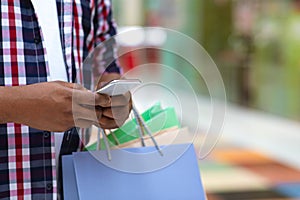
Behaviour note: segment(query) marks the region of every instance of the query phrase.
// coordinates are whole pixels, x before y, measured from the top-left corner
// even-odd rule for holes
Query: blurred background
[[[216,63],[222,75],[226,87],[227,97],[229,101],[283,116],[300,121],[300,61],[299,57],[300,47],[300,1],[286,0],[270,0],[266,1],[254,0],[213,0],[209,1],[199,0],[184,1],[180,0],[113,0],[115,11],[114,15],[119,27],[138,26],[159,26],[179,31],[193,38],[203,46]]]
[[[225,85],[228,103],[227,116],[224,127],[223,135],[216,148],[207,158],[199,162],[205,188],[208,193],[208,199],[300,199],[300,91],[300,0],[294,0],[161,0],[113,0],[114,10],[114,16],[119,27],[119,32],[131,27],[158,26],[179,31],[191,37],[202,45],[215,62],[222,76]],[[163,63],[168,66],[180,67],[200,96],[208,97],[207,89],[201,78],[197,77],[182,59],[168,53],[151,49],[147,49],[143,51],[135,51],[121,57],[120,60],[125,72],[143,63]],[[153,41],[155,46],[162,47],[167,45],[172,48],[185,48],[188,52],[189,46],[177,46],[175,41]],[[131,45],[141,45],[141,44],[120,43],[121,48],[131,48]]]

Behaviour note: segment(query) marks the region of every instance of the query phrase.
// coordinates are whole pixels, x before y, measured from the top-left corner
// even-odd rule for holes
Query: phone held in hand
[[[96,91],[97,93],[110,95],[111,96],[123,95],[124,94],[132,89],[133,89],[141,84],[141,81],[137,79],[121,79],[119,80],[113,80],[104,85],[103,87]]]

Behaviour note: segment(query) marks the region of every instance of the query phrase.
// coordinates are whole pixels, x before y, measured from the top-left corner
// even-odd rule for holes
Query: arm
[[[7,122],[12,122],[12,118],[10,113],[13,113],[14,111],[14,107],[12,106],[16,100],[15,101],[14,92],[13,88],[7,87],[2,86],[1,88],[0,86],[0,103],[1,101],[0,108],[0,124],[9,123]]]
[[[106,115],[111,115],[111,113],[107,113],[112,106],[121,107],[128,104],[128,99],[124,98],[118,98],[113,103],[109,96],[97,94],[87,90],[79,85],[65,82],[55,81],[22,86],[8,87],[0,87],[0,123],[5,123],[12,122],[27,125],[38,129],[52,131],[64,131],[74,126],[86,128],[92,125],[100,125],[104,127],[115,127],[115,124],[107,124],[108,122],[102,118],[102,112],[106,112]]]

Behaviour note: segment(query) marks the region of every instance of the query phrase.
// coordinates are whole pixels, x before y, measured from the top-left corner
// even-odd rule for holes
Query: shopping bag
[[[174,127],[169,129],[163,130],[154,134],[153,135],[156,141],[159,145],[163,145],[178,144],[187,143],[191,141],[193,136],[189,131],[187,127],[179,128]],[[141,142],[140,138],[133,140],[119,145],[112,148],[134,148],[141,147]],[[145,146],[152,146],[153,142],[149,136],[144,136],[144,140]]]
[[[159,133],[163,133],[168,130],[172,130],[178,128],[180,128],[180,124],[178,119],[174,108],[170,107],[163,109],[160,103],[157,103],[151,107],[141,114],[141,116],[149,129],[154,136]],[[125,144],[132,141],[136,141],[140,139],[139,128],[136,119],[132,119],[119,128],[112,132],[111,134],[107,135],[107,138],[111,147],[115,146]],[[97,143],[95,142],[86,147],[86,150],[97,150]],[[104,139],[100,139],[100,148],[105,149]]]
[[[70,200],[79,200],[78,191],[76,181],[75,170],[73,161],[73,157],[72,155],[70,156],[63,156],[62,158],[62,162],[63,180],[63,188],[65,200],[69,199]]]
[[[168,199],[177,200],[181,200],[185,199],[192,200],[205,200],[205,194],[202,185],[196,156],[194,148],[192,144],[178,144],[176,145],[162,146],[164,156],[156,155],[159,157],[152,159],[143,159],[143,156],[134,163],[127,161],[124,157],[124,149],[116,149],[110,150],[114,159],[105,163],[98,160],[106,156],[105,150],[88,152],[78,152],[62,157],[63,169],[63,177],[64,199],[67,200],[77,200],[75,199],[86,200],[100,199],[107,200],[164,200]],[[136,148],[125,149],[126,152],[139,153],[144,154],[148,152],[152,152],[156,150],[154,147],[140,147]],[[172,162],[167,162],[168,164],[163,167],[151,170],[157,164],[162,163],[171,158],[177,158]],[[110,167],[109,162],[117,163],[121,168],[126,170],[120,170]],[[145,171],[134,173],[134,169],[140,167],[145,168]],[[177,157],[177,152],[183,152]]]

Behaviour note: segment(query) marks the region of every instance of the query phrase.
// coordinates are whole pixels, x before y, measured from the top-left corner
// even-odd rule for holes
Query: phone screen
[[[115,80],[111,81],[106,84],[101,88],[98,91],[97,89],[97,93],[106,94],[112,96],[120,95],[124,94],[134,88],[140,85],[141,83],[141,81],[137,79],[122,79],[120,80]]]

